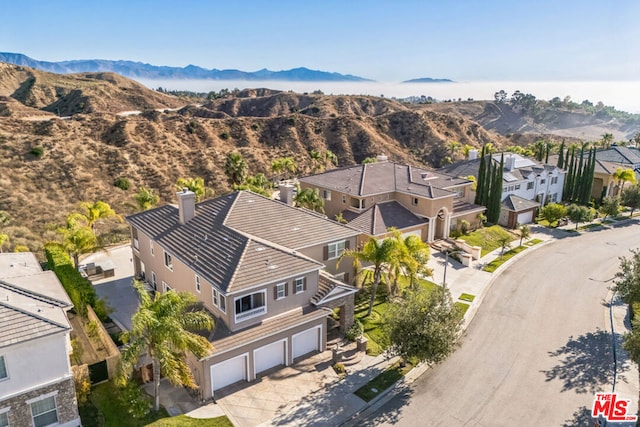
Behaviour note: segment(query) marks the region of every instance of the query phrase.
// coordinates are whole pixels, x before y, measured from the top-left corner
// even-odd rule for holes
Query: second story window
[[[543,184],[545,184],[546,180],[545,179],[541,179],[540,183]]]
[[[223,294],[220,292],[214,287],[212,287],[212,300],[213,304],[223,312],[226,312],[226,300]]]
[[[150,252],[153,257],[155,253],[154,250],[154,246],[153,241],[150,241]]]
[[[8,376],[5,360],[4,356],[0,356],[0,381],[9,377]]]
[[[294,282],[295,288],[295,293],[297,294],[305,291],[306,289],[306,280],[305,276],[300,278],[296,278]]]
[[[243,296],[235,299],[235,318],[236,322],[243,321],[266,313],[266,290],[252,294]]]
[[[136,228],[132,228],[132,231],[133,245],[135,249],[139,250],[139,245],[138,232]]]
[[[332,243],[327,246],[327,259],[334,259],[340,257],[344,251],[346,247],[345,241],[342,241],[338,242]]]
[[[528,182],[527,185],[527,190],[529,190],[533,189],[534,185],[534,183],[532,182]]]
[[[275,299],[282,299],[286,297],[287,295],[287,288],[286,283],[280,283],[282,284],[277,284],[274,290],[274,295]]]
[[[331,199],[331,191],[327,190],[323,190],[323,196],[324,200],[330,201]]]
[[[342,203],[345,204],[346,204],[347,198],[347,196],[346,195],[342,195]]]
[[[164,255],[164,261],[165,265],[169,270],[173,271],[172,256],[168,253],[165,250]]]
[[[195,287],[197,292],[200,293],[201,291],[200,276],[196,275],[195,276]]]
[[[552,177],[551,180],[550,184],[552,185],[557,184],[558,180],[558,177]]]

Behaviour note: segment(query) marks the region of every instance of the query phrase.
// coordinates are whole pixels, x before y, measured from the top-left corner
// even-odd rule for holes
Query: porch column
[[[344,304],[340,308],[340,332],[343,333],[354,324],[354,312],[355,298],[354,293],[345,297]]]
[[[449,237],[451,222],[451,215],[446,215],[444,221],[443,238],[447,238]]]
[[[436,224],[436,217],[428,217],[429,222],[428,224],[427,243],[430,243],[434,241],[435,232]]]

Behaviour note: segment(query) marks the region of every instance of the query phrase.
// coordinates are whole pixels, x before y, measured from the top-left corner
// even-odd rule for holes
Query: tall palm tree
[[[289,156],[281,159],[282,161],[282,165],[283,171],[284,171],[288,172],[287,177],[290,178],[294,176],[297,170],[297,166],[296,162],[294,158]]]
[[[196,201],[199,201],[203,199],[208,189],[206,187],[203,178],[199,177],[195,178],[179,178],[176,183],[176,186],[180,189],[186,188],[196,194]]]
[[[602,147],[606,149],[609,148],[609,147],[613,140],[613,135],[610,133],[606,133],[602,135],[601,140]]]
[[[324,166],[325,170],[338,165],[338,159],[337,155],[330,150],[326,150],[324,154]]]
[[[225,163],[225,173],[231,182],[232,185],[237,185],[241,184],[245,181],[247,174],[247,165],[243,158],[241,154],[237,152],[232,152],[228,154]]]
[[[302,207],[311,210],[324,214],[324,200],[320,196],[318,188],[311,189],[310,187],[306,189],[297,191],[294,201],[298,207]]]
[[[376,297],[378,287],[382,278],[383,272],[389,267],[395,244],[392,239],[385,239],[381,241],[371,237],[369,239],[361,249],[351,250],[345,250],[338,260],[338,265],[344,257],[352,257],[354,265],[358,271],[362,264],[371,264],[374,270],[362,270],[366,274],[368,271],[373,277],[371,296],[367,317],[371,314]]]
[[[151,208],[155,206],[159,201],[159,197],[152,189],[148,189],[144,187],[141,187],[138,192],[134,197],[135,200],[141,210],[146,210]]]
[[[323,156],[319,151],[315,150],[311,150],[309,154],[310,155],[312,172],[314,173],[317,172],[322,172],[322,171],[324,167],[323,160]]]
[[[635,183],[636,181],[635,174],[633,170],[629,168],[625,169],[619,167],[613,174],[614,179],[618,180],[618,186],[620,187],[619,192],[620,194],[624,188],[624,184],[627,182]]]
[[[134,285],[140,300],[140,305],[132,317],[132,329],[123,334],[123,341],[127,343],[122,352],[119,376],[120,381],[126,383],[134,367],[141,356],[147,356],[151,361],[153,368],[154,392],[154,409],[159,411],[159,387],[161,374],[173,384],[193,388],[198,387],[185,360],[187,351],[198,357],[203,357],[212,351],[212,345],[206,338],[195,333],[195,331],[210,330],[214,327],[213,319],[204,311],[195,309],[197,301],[194,295],[184,292],[170,291],[156,294],[153,298],[144,288],[142,282],[134,280]]]
[[[113,210],[108,203],[101,201],[92,202],[81,202],[80,206],[83,210],[82,215],[86,218],[87,222],[87,226],[90,227],[93,232],[95,232],[95,225],[98,220],[107,218],[114,217],[122,221],[122,217]]]

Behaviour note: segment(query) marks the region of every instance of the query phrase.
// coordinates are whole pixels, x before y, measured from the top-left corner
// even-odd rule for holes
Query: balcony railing
[[[236,322],[240,322],[255,317],[259,316],[266,313],[266,306],[262,306],[250,310],[235,314],[235,320]]]

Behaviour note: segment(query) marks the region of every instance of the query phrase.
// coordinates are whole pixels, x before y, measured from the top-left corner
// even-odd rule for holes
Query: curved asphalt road
[[[630,223],[620,228],[589,232],[561,239],[533,251],[515,262],[495,280],[456,352],[441,365],[429,370],[401,395],[396,396],[358,425],[431,426],[593,426],[589,413],[596,390],[610,391],[613,377],[610,325],[604,300],[619,265],[618,256],[629,256],[628,249],[640,247],[640,225]]]

